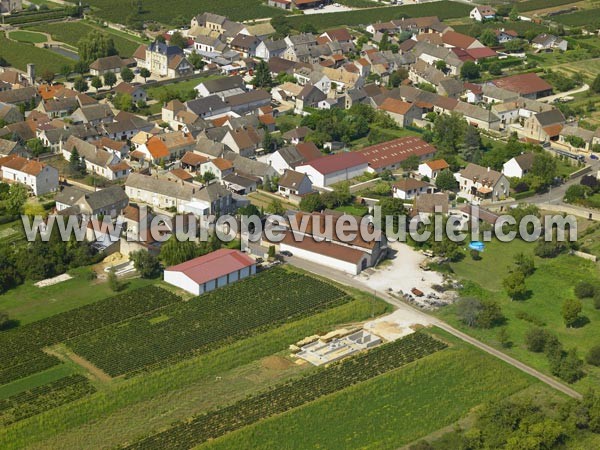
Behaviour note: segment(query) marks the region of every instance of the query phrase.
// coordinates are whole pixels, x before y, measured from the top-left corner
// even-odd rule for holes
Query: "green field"
[[[129,36],[123,33],[119,33],[114,30],[108,28],[104,28],[81,21],[75,22],[66,22],[46,24],[33,27],[30,30],[49,32],[53,39],[64,43],[76,48],[80,39],[81,39],[93,31],[100,31],[108,35],[113,39],[116,49],[122,57],[130,57],[140,45],[140,40],[133,36]]]
[[[193,2],[185,0],[170,0],[167,9],[163,0],[144,0],[142,18],[146,20],[156,21],[166,24],[172,24],[173,19],[179,17],[188,21],[195,15],[207,11],[225,16],[232,20],[245,20],[270,17],[285,14],[284,10],[267,6],[262,0],[245,0],[242,8],[237,0],[223,0],[216,2],[212,0],[197,0]],[[129,3],[124,3],[118,0],[91,0],[87,3],[92,6],[94,15],[116,23],[125,23],[126,19],[133,13],[133,9]]]
[[[260,449],[283,448],[288,450],[314,448],[343,450],[348,449],[397,449],[436,430],[454,423],[475,407],[485,402],[499,400],[525,388],[533,383],[531,378],[490,356],[440,333],[454,346],[426,357],[407,366],[323,398],[279,416],[255,424],[198,447],[198,449]]]
[[[554,7],[576,3],[572,0],[525,0],[527,1],[515,2],[516,6],[519,12],[525,12]]]
[[[0,430],[0,447],[8,449],[22,448],[37,441],[41,447],[71,449],[80,448],[81,442],[86,442],[86,449],[114,447],[124,442],[153,432],[172,423],[211,408],[243,398],[250,393],[264,389],[277,378],[293,376],[300,369],[292,363],[287,370],[265,370],[260,360],[270,355],[287,355],[285,350],[289,344],[316,332],[326,332],[341,324],[351,323],[369,318],[389,310],[388,305],[363,294],[352,292],[356,300],[307,318],[287,323],[274,329],[223,347],[210,353],[187,359],[160,370],[129,379],[114,379],[104,386],[98,388],[98,392],[77,402],[25,420]]]
[[[517,21],[513,21],[507,20],[501,24],[503,28],[516,31],[521,36],[528,31],[533,30],[539,33],[548,32],[549,28],[544,25],[531,22]],[[455,31],[475,37],[478,37],[481,33],[483,29],[497,29],[499,25],[498,22],[488,22],[484,23],[473,23],[458,25],[452,25]]]
[[[73,60],[70,59],[46,49],[36,47],[30,44],[12,41],[6,38],[5,33],[0,33],[0,55],[14,67],[21,70],[26,70],[28,63],[35,62],[38,73],[42,73],[47,70],[58,73],[63,66],[72,64]]]
[[[521,252],[527,255],[532,255],[534,245],[518,240],[509,243],[502,243],[495,241],[488,243],[480,261],[476,261],[467,256],[460,262],[452,264],[452,268],[459,279],[473,281],[478,287],[469,290],[465,295],[494,299],[500,303],[503,313],[507,319],[506,328],[509,336],[514,345],[505,351],[520,360],[544,372],[549,373],[548,361],[543,353],[532,353],[524,347],[524,334],[535,325],[517,317],[518,312],[524,312],[539,319],[545,323],[544,328],[555,334],[566,349],[578,348],[579,356],[583,358],[591,347],[600,343],[600,311],[595,309],[591,299],[583,300],[584,305],[582,316],[587,318],[590,322],[579,328],[567,328],[562,320],[561,309],[564,299],[574,298],[574,286],[580,281],[600,282],[597,265],[574,256],[562,255],[554,259],[535,258],[536,270],[534,274],[526,279],[526,285],[531,294],[525,301],[511,301],[503,290],[502,281],[508,274],[508,267],[513,265],[513,256]],[[439,310],[439,316],[453,325],[458,327],[489,344],[499,346],[497,328],[487,329],[468,328],[458,321],[455,314],[455,306]],[[587,375],[573,386],[581,391],[600,382],[600,369],[590,366],[586,366]]]
[[[595,9],[591,9],[581,10],[573,13],[560,15],[552,17],[551,19],[556,22],[569,26],[575,26],[575,27],[588,25],[592,25],[597,24],[600,19],[600,7]]]
[[[30,43],[42,43],[47,41],[47,37],[43,34],[29,31],[13,31],[9,33],[9,37],[14,40],[21,42]]]

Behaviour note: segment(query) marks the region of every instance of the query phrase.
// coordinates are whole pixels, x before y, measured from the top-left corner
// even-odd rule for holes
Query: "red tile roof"
[[[524,95],[550,90],[552,90],[552,86],[547,82],[534,73],[523,74],[515,75],[497,79],[492,81],[495,86]]]
[[[467,53],[475,60],[476,60],[498,56],[497,52],[487,47],[483,47],[481,48],[476,48],[467,50]]]
[[[405,102],[400,100],[389,97],[380,105],[379,109],[397,114],[405,115],[410,109],[412,107],[412,103]]]
[[[323,156],[322,154],[315,144],[311,142],[301,142],[296,145],[297,150],[303,158],[305,162],[311,161],[312,160],[317,159]]]
[[[415,155],[421,158],[429,155],[433,155],[436,151],[434,147],[420,138],[416,137],[404,137],[368,147],[358,151],[368,162],[371,168],[377,169],[400,163],[410,156]]]
[[[440,160],[435,160],[426,162],[425,164],[426,164],[433,170],[441,170],[449,168],[449,167],[448,163],[444,160],[442,159],[438,159]]]
[[[328,174],[336,172],[365,164],[367,162],[361,154],[356,152],[344,152],[315,159],[306,163],[322,174]]]
[[[221,249],[205,255],[191,260],[178,265],[167,268],[165,271],[172,272],[181,272],[197,284],[202,284],[217,279],[230,273],[250,267],[256,263],[253,259],[238,250],[228,249]]]
[[[442,38],[444,43],[451,46],[466,49],[476,41],[476,39],[470,36],[450,30],[443,34]]]

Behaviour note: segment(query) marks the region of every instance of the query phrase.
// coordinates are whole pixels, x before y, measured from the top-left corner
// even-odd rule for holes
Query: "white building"
[[[442,159],[437,160],[428,161],[419,165],[418,172],[421,176],[429,178],[431,181],[435,180],[440,172],[449,168],[448,163]]]
[[[433,189],[431,185],[423,181],[412,178],[406,178],[394,184],[392,188],[394,198],[405,200],[411,200],[418,196],[422,194],[428,193],[432,193]]]
[[[473,203],[477,203],[484,200],[498,201],[508,197],[510,190],[510,183],[507,177],[501,173],[494,170],[470,163],[465,169],[455,174],[455,178],[459,184],[459,189],[458,196],[465,198]]]
[[[496,16],[496,11],[492,8],[488,6],[476,6],[470,13],[470,18],[477,21],[482,22],[486,20],[494,20]]]
[[[368,170],[368,163],[362,155],[354,152],[347,152],[323,157],[310,161],[303,165],[297,166],[295,170],[306,174],[315,186],[326,187],[341,181],[346,181],[361,175]]]
[[[27,159],[17,155],[12,155],[0,158],[0,171],[2,180],[11,183],[19,183],[24,185],[30,189],[37,196],[57,191],[59,182],[59,174],[57,169],[41,162]]]
[[[239,250],[227,249],[221,249],[208,254],[169,268],[164,270],[164,282],[196,295],[200,295],[243,279],[256,273],[256,261]]]
[[[524,153],[507,161],[503,166],[503,172],[506,177],[515,178],[521,178],[531,170],[535,158],[535,154],[531,152],[527,152],[529,153]]]

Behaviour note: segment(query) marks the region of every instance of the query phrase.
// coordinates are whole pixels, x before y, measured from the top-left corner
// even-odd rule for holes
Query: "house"
[[[220,157],[209,160],[204,163],[200,165],[200,174],[203,175],[208,172],[209,172],[215,175],[216,179],[221,180],[228,175],[234,173],[234,167],[232,162],[226,159]]]
[[[393,197],[398,199],[407,200],[411,200],[420,195],[426,193],[430,193],[434,190],[430,184],[423,181],[412,178],[405,178],[400,181],[396,183],[392,186]]]
[[[286,132],[282,135],[283,139],[288,143],[297,144],[304,141],[307,135],[313,131],[305,126],[301,126],[290,130]]]
[[[421,161],[432,158],[435,154],[437,150],[433,146],[419,138],[411,136],[397,139],[368,147],[356,152],[361,155],[368,164],[368,171],[376,173],[380,173],[386,170],[395,170],[400,168],[403,161],[412,156],[416,156]]]
[[[341,181],[346,181],[361,175],[369,168],[368,163],[364,156],[358,152],[345,152],[318,158],[296,167],[295,170],[306,174],[315,186],[326,187]]]
[[[518,130],[527,138],[540,142],[548,142],[553,140],[557,140],[566,122],[565,118],[561,111],[557,109],[553,109],[551,110],[542,112],[531,116],[525,119],[522,129]]]
[[[233,76],[231,77],[226,77],[206,80],[196,86],[195,89],[198,93],[199,97],[207,97],[216,95],[222,99],[235,95],[242,94],[246,92],[244,80],[239,76]]]
[[[90,73],[93,76],[104,76],[107,72],[120,73],[123,66],[127,66],[127,62],[121,59],[122,58],[118,55],[111,56],[99,58],[92,62],[89,67]]]
[[[532,47],[541,50],[546,50],[557,49],[565,52],[568,48],[568,41],[552,34],[542,33],[534,38],[531,42]]]
[[[192,171],[193,172],[198,172],[202,164],[208,162],[208,158],[192,151],[187,151],[181,159],[180,162],[183,169]]]
[[[499,130],[501,121],[499,117],[491,111],[469,103],[459,101],[453,111],[463,116],[470,125],[486,130]]]
[[[465,50],[469,50],[486,47],[480,42],[476,39],[472,37],[452,30],[447,30],[442,36],[443,45],[448,48],[456,48]]]
[[[267,61],[274,57],[281,57],[287,48],[286,42],[282,39],[278,40],[267,39],[260,42],[257,46],[255,52],[256,57]]]
[[[508,161],[504,163],[503,168],[503,173],[506,177],[513,178],[521,178],[530,171],[533,165],[535,158],[535,154],[532,152],[527,152],[512,158]]]
[[[193,67],[185,57],[181,48],[177,46],[172,46],[159,41],[155,41],[148,46],[142,45],[137,49],[133,56],[139,67],[148,69],[153,75],[161,77],[173,78],[193,74]]]
[[[286,10],[290,10],[292,7],[292,1],[290,0],[268,0],[267,5],[268,3],[268,6],[274,7]]]
[[[108,104],[102,104],[98,103],[98,104],[85,105],[80,107],[71,114],[71,119],[74,124],[86,124],[92,126],[96,126],[102,123],[111,123],[114,119],[114,115],[112,110]]]
[[[477,6],[471,10],[469,16],[472,19],[481,22],[488,20],[494,20],[496,16],[496,10],[489,6]]]
[[[291,196],[303,196],[313,191],[311,182],[309,178],[305,173],[297,172],[293,170],[286,169],[279,180],[278,187],[278,193],[287,198]]]
[[[58,170],[52,166],[16,155],[0,156],[0,171],[2,180],[9,183],[17,183],[22,184],[32,191],[35,196],[43,195],[58,190],[59,177]]]
[[[71,135],[64,144],[60,145],[61,152],[65,160],[69,161],[75,149],[85,164],[87,171],[100,176],[109,180],[114,180],[127,177],[130,171],[129,165],[123,165],[120,157],[113,153],[98,147],[75,136]]]
[[[318,103],[326,99],[327,95],[314,85],[306,85],[299,94],[296,99],[296,104],[295,111],[300,114],[303,114],[306,107],[317,107]]]
[[[165,269],[164,274],[164,282],[195,295],[201,295],[227,285],[246,278],[256,273],[256,261],[241,251],[233,249],[220,249],[213,252]]]
[[[449,196],[445,193],[439,192],[437,193],[426,193],[418,195],[415,199],[414,204],[413,212],[417,214],[422,218],[437,214],[447,215],[449,211]]]
[[[260,41],[256,36],[248,35],[240,33],[230,42],[230,46],[232,50],[237,51],[243,58],[254,57],[256,53],[257,46],[259,45]]]
[[[17,142],[4,139],[0,139],[0,157],[5,156],[13,155],[17,155],[26,157],[29,156],[29,152],[24,146]]]
[[[455,174],[455,178],[459,184],[459,189],[458,196],[465,198],[472,202],[479,202],[484,200],[495,201],[502,200],[509,196],[510,188],[510,183],[506,176],[501,173],[494,170],[471,163],[469,163],[466,168]]]
[[[137,148],[137,152],[144,155],[146,160],[156,164],[162,161],[173,160],[179,158],[184,155],[187,151],[192,151],[196,143],[192,136],[181,131],[180,131],[153,136],[144,144]]]
[[[222,98],[217,95],[211,95],[209,96],[191,100],[185,103],[187,110],[195,114],[200,118],[207,119],[213,117],[221,116],[230,112],[232,107],[225,103]]]
[[[387,256],[388,244],[385,234],[378,230],[370,230],[367,224],[361,223],[361,218],[356,218],[357,222],[361,228],[355,235],[353,239],[342,239],[335,232],[339,220],[346,221],[347,215],[331,211],[327,211],[323,213],[314,213],[310,214],[299,212],[295,214],[295,220],[290,220],[290,229],[279,244],[280,251],[290,251],[296,257],[351,274],[356,275],[368,268],[376,265]],[[324,224],[331,220],[332,226],[324,229],[314,224]],[[374,233],[373,239],[365,240],[362,236],[370,232]]]
[[[564,146],[569,152],[580,152],[582,151],[587,152],[591,151],[595,136],[595,132],[577,126],[565,125],[560,132],[558,140],[558,144]]]
[[[10,104],[15,105],[31,105],[35,106],[38,104],[40,97],[38,92],[35,87],[26,87],[10,90],[0,91],[0,103]]]
[[[321,157],[323,156],[314,143],[305,142],[289,147],[284,147],[269,155],[267,159],[268,164],[272,166],[279,174],[283,174],[286,170],[295,168],[296,166]]]
[[[420,164],[418,168],[418,172],[422,177],[426,177],[433,182],[437,177],[440,172],[449,168],[448,163],[442,159],[424,162]]]
[[[517,93],[522,97],[533,99],[536,99],[552,95],[552,86],[547,82],[541,78],[535,73],[525,73],[492,80],[492,83],[497,87]]]
[[[127,157],[129,153],[129,145],[124,141],[117,141],[110,139],[106,137],[102,137],[95,141],[90,142],[97,147],[105,150],[114,154],[120,158],[123,159]]]
[[[227,175],[220,180],[223,186],[233,193],[239,195],[247,195],[257,190],[258,183],[256,179],[247,177],[240,175],[232,173],[232,174]]]
[[[147,95],[145,90],[140,86],[135,86],[129,83],[121,82],[114,89],[115,94],[130,95],[134,103],[138,104],[140,102],[145,103],[147,100]]]
[[[266,106],[269,106],[271,102],[271,95],[268,91],[261,89],[256,89],[251,91],[229,96],[224,99],[226,105],[235,113],[241,115],[248,114]]]
[[[233,130],[229,130],[221,142],[229,147],[230,149],[244,157],[252,157],[258,149],[262,147],[262,135],[252,127],[244,127]]]
[[[277,176],[277,172],[272,167],[265,163],[255,160],[243,157],[235,152],[229,151],[224,154],[224,159],[232,163],[236,174],[244,176],[248,178],[253,178],[265,182],[266,180]]]
[[[88,218],[96,218],[99,216],[105,216],[115,219],[126,208],[129,202],[129,198],[122,187],[114,186],[91,192],[72,186],[68,186],[61,190],[55,197],[57,213],[65,215],[81,215]]]
[[[20,0],[0,0],[0,13],[4,14],[5,13],[10,13],[14,11],[21,11],[22,9],[22,1]]]
[[[422,109],[418,107],[413,103],[404,102],[404,101],[390,97],[388,97],[379,107],[378,109],[385,111],[389,116],[393,118],[397,125],[404,127],[412,125],[414,120],[421,119],[422,113]]]
[[[493,30],[497,38],[499,44],[504,44],[507,42],[514,40],[518,38],[518,33],[514,30],[506,29],[503,28],[499,29]]]

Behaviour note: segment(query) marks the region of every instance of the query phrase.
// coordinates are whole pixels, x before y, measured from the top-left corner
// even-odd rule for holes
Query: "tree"
[[[488,70],[491,75],[502,75],[502,65],[498,62],[494,62],[489,65]]]
[[[123,93],[118,93],[112,100],[114,106],[118,109],[124,111],[130,112],[135,109],[135,105],[131,94]]]
[[[28,140],[26,145],[33,155],[34,156],[38,156],[46,152],[47,148],[44,146],[42,141],[38,138],[36,138]]]
[[[323,204],[320,193],[315,193],[304,196],[300,202],[299,207],[301,211],[308,212],[321,211],[323,208]]]
[[[503,327],[499,330],[498,335],[498,340],[503,348],[509,348],[513,345],[510,339],[510,336],[506,328],[507,327]]]
[[[76,147],[73,147],[70,157],[69,162],[69,173],[73,176],[81,176],[85,174],[86,170],[85,162],[83,160],[80,156]]]
[[[184,50],[187,46],[187,41],[182,35],[179,31],[177,31],[171,35],[170,42],[169,40],[170,45],[179,47]]]
[[[541,328],[535,327],[528,330],[525,335],[525,345],[528,350],[533,352],[540,353],[544,351],[549,336],[548,332]]]
[[[80,60],[75,63],[73,67],[73,71],[81,75],[84,75],[89,69],[89,65],[86,61]]]
[[[568,203],[574,203],[587,197],[590,192],[590,187],[578,184],[570,185],[565,194],[564,201]]]
[[[417,170],[419,165],[420,161],[419,157],[415,155],[410,155],[410,156],[405,159],[405,160],[401,162],[401,168],[405,171],[412,171]]]
[[[520,271],[512,271],[503,281],[503,286],[508,296],[513,300],[525,297],[527,290],[525,283],[525,278],[524,274]]]
[[[61,66],[59,73],[67,79],[70,74],[72,70],[72,66],[67,64]]]
[[[47,84],[51,84],[53,81],[55,77],[55,73],[52,71],[48,69],[46,69],[42,72],[41,76],[42,80],[46,82]]]
[[[27,200],[29,196],[27,189],[24,185],[15,183],[16,184],[11,184],[9,191],[8,196],[5,202],[6,209],[8,213],[12,215],[16,215],[20,213]]]
[[[120,74],[121,78],[124,82],[129,83],[135,78],[135,75],[132,70],[128,67],[123,67],[121,70]]]
[[[567,327],[570,328],[574,326],[577,322],[580,314],[582,310],[582,304],[580,300],[571,298],[565,300],[562,306],[561,310],[562,316]]]
[[[114,266],[111,266],[108,271],[107,279],[109,287],[113,292],[118,292],[121,288],[121,284],[118,279],[116,273]]]
[[[519,13],[517,8],[515,4],[511,10],[509,14],[509,19],[512,21],[518,21],[519,19]]]
[[[580,281],[575,287],[575,294],[579,299],[588,298],[592,298],[596,291],[594,284],[586,281]]]
[[[483,30],[483,31],[479,36],[478,40],[484,45],[489,47],[493,47],[498,45],[498,39],[496,35],[492,29],[488,28],[487,28]]]
[[[211,171],[206,171],[202,176],[202,181],[206,184],[208,184],[216,178],[216,175]]]
[[[142,68],[140,71],[140,75],[143,79],[144,77],[144,81],[146,84],[147,78],[151,76],[151,72],[146,68]]]
[[[74,89],[78,91],[79,92],[86,92],[89,88],[88,84],[85,79],[81,76],[75,80],[74,85]]]
[[[600,93],[600,74],[598,74],[595,78],[593,82],[592,81],[591,90],[595,93]]]
[[[262,144],[263,149],[267,152],[270,152],[274,150],[274,142],[271,133],[266,129],[265,128],[263,137]]]
[[[275,258],[276,254],[276,250],[274,245],[270,245],[268,249],[268,258],[271,259]]]
[[[481,328],[486,328],[486,329],[494,327],[504,322],[505,318],[502,313],[500,306],[497,302],[490,300],[482,300],[481,302],[482,308],[479,313],[477,320],[477,326]]]
[[[149,279],[159,277],[161,269],[159,260],[156,257],[145,250],[139,250],[130,253],[130,260],[134,262],[134,266],[142,278],[147,278]]]
[[[205,62],[199,54],[195,52],[194,52],[187,58],[189,63],[193,66],[195,70],[201,70],[205,66]]]
[[[251,82],[252,85],[256,87],[268,87],[272,86],[273,82],[268,65],[266,61],[260,61],[256,67],[254,77]]]
[[[408,71],[405,69],[401,68],[393,72],[392,73],[389,77],[389,83],[390,87],[395,87],[393,88],[400,86],[401,83],[408,78]]]
[[[514,256],[514,261],[518,271],[523,273],[524,277],[527,277],[533,274],[535,270],[535,265],[533,256],[527,256],[522,252],[519,253]]]
[[[99,58],[111,56],[118,54],[113,39],[106,34],[97,31],[93,31],[83,38],[79,40],[77,47],[79,50],[79,55],[81,60],[89,64]]]
[[[480,68],[475,62],[471,61],[466,61],[461,68],[460,73],[462,79],[469,80],[474,80],[480,78]]]
[[[480,134],[477,128],[476,128],[471,125],[466,126],[466,131],[464,135],[463,146],[461,153],[464,159],[470,162],[478,163],[482,156],[481,148],[482,146],[482,142]]]
[[[8,313],[3,311],[0,311],[0,330],[7,328],[10,322],[10,319]]]
[[[185,241],[177,239],[176,235],[172,235],[161,247],[160,258],[166,266],[173,266],[190,260],[201,255],[203,253],[198,245],[192,241]]]
[[[108,86],[112,89],[112,87],[116,84],[117,80],[117,78],[114,72],[109,72],[104,73],[104,84]]]
[[[95,88],[96,90],[97,93],[100,87],[101,88],[103,85],[102,79],[98,76],[94,76],[91,81],[91,86]]]
[[[271,214],[279,215],[283,215],[286,211],[282,203],[279,199],[275,199],[268,205],[267,210],[267,212]]]
[[[466,325],[470,327],[476,327],[479,315],[482,309],[482,305],[480,300],[473,298],[468,297],[460,300],[457,305],[457,315],[460,320]]]
[[[438,175],[435,180],[435,184],[437,188],[443,191],[450,190],[454,190],[459,185],[455,178],[453,173],[449,170],[442,170]]]
[[[600,345],[594,345],[589,351],[586,357],[586,360],[588,364],[600,367]],[[1,319],[0,321],[0,328],[1,326]]]
[[[443,60],[437,60],[435,64],[436,69],[437,69],[444,72],[447,70],[447,63]]]

